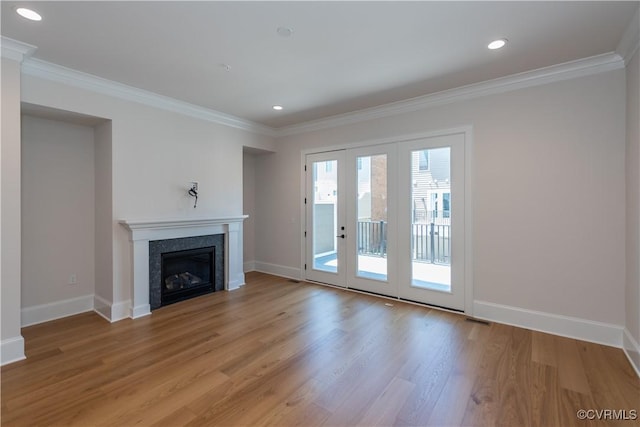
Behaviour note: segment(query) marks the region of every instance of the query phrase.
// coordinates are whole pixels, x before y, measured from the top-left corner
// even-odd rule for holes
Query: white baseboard
[[[475,300],[473,314],[477,318],[511,325],[552,334],[620,348],[622,344],[623,328],[621,326],[572,317],[514,307]]]
[[[117,303],[112,304],[111,309],[111,322],[117,322],[117,321],[132,317],[130,312],[131,306],[131,302],[132,301],[128,300]]]
[[[94,295],[87,295],[85,296],[35,306],[27,307],[21,309],[21,323],[22,327],[33,325],[93,310],[94,306]]]
[[[94,299],[94,305],[93,309],[95,312],[106,320],[112,323],[127,318],[134,318],[132,313],[130,311],[130,301],[126,301],[114,304],[95,294]]]
[[[143,304],[138,306],[132,307],[129,308],[129,315],[124,317],[130,317],[131,319],[135,319],[146,316],[151,315],[151,313],[150,304]],[[115,321],[120,320],[122,319],[116,319],[118,320],[113,320]]]
[[[111,322],[111,302],[108,301],[97,295],[94,295],[94,312],[95,312],[106,320]]]
[[[227,291],[232,291],[240,288],[240,287],[245,285],[244,272],[241,279],[233,280],[235,281],[230,281],[228,287]]]
[[[255,266],[256,261],[248,261],[243,263],[243,270],[245,273],[248,272],[255,271],[256,267]]]
[[[0,365],[4,365],[19,361],[25,359],[24,346],[24,340],[20,334],[19,336],[0,341]]]
[[[637,375],[640,377],[640,346],[636,340],[632,336],[629,330],[625,328],[623,336],[623,349],[625,353],[631,364],[635,370]]]
[[[301,280],[302,276],[299,268],[295,268],[273,264],[255,261],[254,264],[254,270],[260,272],[291,279]]]

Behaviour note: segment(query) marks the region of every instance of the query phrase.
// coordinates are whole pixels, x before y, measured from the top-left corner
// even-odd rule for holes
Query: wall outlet
[[[68,284],[71,285],[76,285],[77,283],[77,275],[75,273],[71,273],[73,274],[70,274]]]

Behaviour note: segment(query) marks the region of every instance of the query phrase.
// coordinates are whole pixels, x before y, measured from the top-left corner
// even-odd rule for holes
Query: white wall
[[[624,70],[618,70],[435,107],[416,112],[280,138],[276,155],[262,157],[256,171],[256,209],[261,213],[256,219],[256,260],[300,272],[300,154],[302,150],[472,125],[474,141],[473,165],[474,259],[473,275],[475,300],[617,325],[624,325],[625,227],[624,223],[625,87]]]
[[[625,325],[628,333],[636,343],[629,342],[628,337],[625,346],[637,369],[640,373],[640,349],[638,345],[640,341],[640,119],[640,109],[639,105],[640,91],[640,54],[637,49],[635,54],[629,62],[626,68],[627,95],[626,150],[626,250],[626,286],[625,291],[626,313]]]
[[[233,216],[242,214],[242,146],[272,148],[272,138],[179,114],[73,87],[32,76],[23,76],[22,102],[100,117],[111,120],[112,153],[112,210],[111,228],[113,240],[113,293],[111,297],[117,313],[110,315],[113,320],[126,316],[132,288],[131,250],[128,233],[117,221],[122,219],[133,220]],[[186,194],[188,183],[195,180],[200,182],[198,208],[194,209],[192,199]]]
[[[20,173],[21,160],[20,145],[20,81],[20,62],[1,57],[1,119],[0,176],[1,184],[0,227],[2,231],[1,240],[1,306],[0,363],[4,364],[24,358],[24,342],[20,330],[21,325],[20,312],[21,288],[20,290],[21,276],[20,268],[21,262]]]
[[[255,262],[255,218],[256,214],[255,203],[255,177],[256,155],[249,152],[244,152],[243,159],[243,213],[250,216],[244,221],[243,228],[243,241],[244,263],[244,271],[250,271],[254,269],[253,263]]]
[[[94,222],[95,210],[94,187],[94,131],[91,127],[23,115],[22,121],[22,309],[87,296],[93,296],[95,271],[94,264]],[[69,285],[71,274],[76,274],[77,284]]]

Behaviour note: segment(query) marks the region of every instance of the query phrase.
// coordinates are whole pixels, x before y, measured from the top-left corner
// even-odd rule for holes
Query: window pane
[[[427,170],[429,169],[428,156],[428,151],[426,150],[421,150],[419,153],[419,170]]]

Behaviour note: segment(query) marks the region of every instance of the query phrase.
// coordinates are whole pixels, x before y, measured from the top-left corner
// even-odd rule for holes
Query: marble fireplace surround
[[[244,215],[233,217],[142,221],[138,220],[123,220],[118,222],[129,231],[129,236],[133,246],[132,252],[133,282],[132,303],[130,317],[134,319],[151,314],[149,299],[149,241],[220,234],[224,234],[224,255],[225,269],[224,290],[231,290],[236,289],[244,284],[242,222],[249,216]]]

